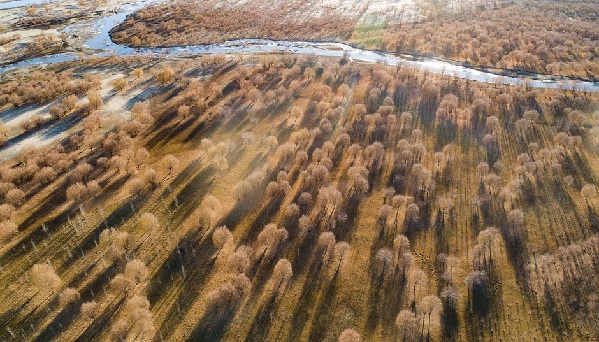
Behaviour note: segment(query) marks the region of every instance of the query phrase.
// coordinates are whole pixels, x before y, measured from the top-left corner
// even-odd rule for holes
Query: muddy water
[[[118,24],[125,20],[126,16],[144,7],[165,0],[146,0],[123,6],[118,13],[102,17],[93,24],[94,37],[84,44],[87,48],[96,50],[95,56],[114,54],[122,56],[137,54],[166,58],[213,54],[256,53],[277,51],[301,54],[309,54],[318,56],[339,57],[347,56],[350,60],[370,63],[381,62],[388,65],[403,65],[420,69],[439,74],[447,74],[462,78],[480,82],[513,85],[525,85],[538,88],[559,88],[595,92],[599,92],[599,82],[534,80],[529,78],[513,77],[508,77],[470,68],[457,64],[432,59],[410,60],[392,54],[365,50],[338,43],[327,43],[292,41],[276,41],[261,39],[244,39],[209,45],[187,46],[163,48],[141,48],[137,49],[117,44],[112,41],[109,35],[109,31]],[[17,63],[0,68],[0,72],[31,65],[55,63],[79,59],[77,55],[70,53],[66,53],[36,58]],[[35,2],[35,0],[13,1],[10,3],[23,2]],[[75,27],[67,27],[64,32],[68,33]]]

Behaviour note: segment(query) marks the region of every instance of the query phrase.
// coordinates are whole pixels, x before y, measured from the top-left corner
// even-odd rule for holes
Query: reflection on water
[[[138,54],[149,56],[172,57],[178,57],[209,54],[270,52],[277,51],[301,54],[312,54],[317,56],[340,57],[347,56],[350,60],[375,63],[380,62],[389,65],[403,65],[417,68],[439,74],[446,74],[475,81],[511,85],[526,85],[539,88],[561,88],[595,92],[599,92],[599,83],[576,81],[545,81],[503,76],[477,70],[443,61],[424,59],[413,61],[391,54],[359,49],[340,43],[326,43],[287,41],[276,41],[261,39],[243,39],[208,45],[161,48],[131,48],[114,43],[110,38],[109,31],[118,24],[125,20],[126,16],[144,7],[165,0],[147,0],[123,6],[118,13],[101,18],[93,25],[94,37],[85,43],[86,47],[99,51],[95,56],[115,54],[120,56]],[[37,58],[10,65],[0,69],[0,73],[12,69],[30,65],[45,64],[76,60],[77,56],[71,53],[61,54]],[[76,25],[64,29],[68,34]]]
[[[50,2],[57,1],[59,0],[16,0],[14,1],[0,2],[0,10],[6,9],[10,9],[27,6],[29,5],[45,3]]]

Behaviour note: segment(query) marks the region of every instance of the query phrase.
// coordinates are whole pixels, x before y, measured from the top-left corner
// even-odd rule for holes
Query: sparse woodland
[[[46,147],[26,150],[0,167],[0,301],[0,340],[248,340],[384,341],[501,340],[590,340],[599,338],[597,302],[599,209],[596,185],[599,130],[596,95],[562,90],[543,90],[478,83],[401,67],[347,63],[343,60],[285,55],[246,57],[212,56],[174,62],[128,63],[116,57],[75,63],[72,71],[100,75],[124,73],[108,95],[98,98],[92,77],[78,86],[47,89],[45,98],[18,89],[37,86],[34,80],[72,79],[70,74],[50,72],[9,84],[3,113],[25,103],[70,107],[67,94],[79,94],[87,110],[75,109],[82,119],[67,138]],[[130,101],[118,123],[107,120],[103,102],[140,92],[152,94],[146,101]]]

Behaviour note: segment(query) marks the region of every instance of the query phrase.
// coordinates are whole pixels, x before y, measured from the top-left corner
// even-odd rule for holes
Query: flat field
[[[3,89],[26,89],[32,82],[60,77],[70,86],[44,100],[22,96],[20,106],[5,105],[1,113],[6,127],[23,115],[22,106],[50,119],[17,135],[7,135],[7,146],[49,129],[66,130],[46,146],[26,146],[2,164],[2,227],[0,311],[1,339],[28,340],[336,340],[345,329],[354,329],[366,340],[591,340],[597,336],[597,193],[594,185],[597,169],[597,95],[482,84],[408,69],[285,55],[215,56],[171,62],[138,58],[102,58],[59,65],[3,84]],[[72,94],[78,99],[71,108],[64,100]]]

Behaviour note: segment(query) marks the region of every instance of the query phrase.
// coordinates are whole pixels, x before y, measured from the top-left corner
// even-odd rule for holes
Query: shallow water
[[[48,2],[59,1],[57,0],[16,0],[14,1],[0,2],[0,10],[17,8],[35,4],[48,3]]]
[[[165,0],[148,0],[122,6],[118,13],[101,18],[93,25],[94,37],[83,44],[88,48],[99,51],[94,56],[114,54],[121,56],[137,54],[152,56],[159,56],[163,58],[215,54],[249,53],[283,51],[300,54],[310,54],[318,56],[337,57],[341,58],[345,55],[352,60],[371,63],[380,62],[389,65],[402,65],[414,67],[434,73],[451,75],[461,78],[480,82],[513,85],[525,85],[538,88],[558,88],[594,92],[599,92],[599,83],[595,82],[573,81],[545,81],[519,77],[509,77],[486,72],[443,61],[431,59],[424,59],[413,61],[392,54],[359,49],[340,43],[327,43],[292,41],[275,41],[263,39],[243,39],[208,45],[173,47],[165,48],[132,48],[114,43],[109,36],[109,31],[118,24],[125,20],[126,16],[144,7]],[[45,64],[76,60],[80,57],[73,53],[60,54],[36,58],[6,66],[0,69],[0,73],[5,71],[30,65]],[[76,25],[64,29],[68,34]]]

